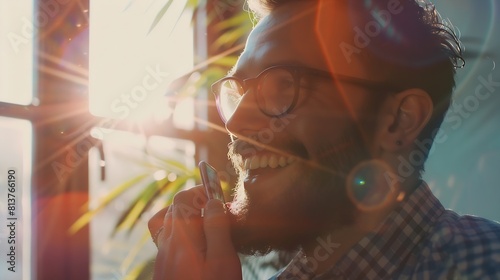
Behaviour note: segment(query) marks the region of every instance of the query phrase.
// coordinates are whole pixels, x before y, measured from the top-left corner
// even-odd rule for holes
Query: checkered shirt
[[[424,182],[396,209],[392,212],[388,216],[377,229],[364,237],[347,252],[336,264],[323,274],[316,276],[311,270],[314,264],[306,259],[302,253],[298,254],[290,263],[275,276],[271,278],[279,280],[288,279],[395,279],[500,279],[500,224],[489,220],[473,216],[461,216],[454,212],[445,209]]]

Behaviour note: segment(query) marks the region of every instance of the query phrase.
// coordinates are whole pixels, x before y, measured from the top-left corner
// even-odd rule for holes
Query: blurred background
[[[6,274],[9,263],[0,262],[1,279],[150,279],[151,261],[156,251],[147,231],[147,221],[155,212],[169,204],[174,194],[199,182],[196,164],[201,159],[207,160],[217,168],[227,190],[234,182],[234,173],[226,157],[228,138],[218,117],[208,85],[225,74],[235,62],[252,24],[252,17],[242,9],[244,0],[145,0],[34,0],[0,1],[0,176],[0,219],[7,221],[7,170],[16,170],[16,274]],[[454,102],[443,124],[426,166],[425,180],[444,205],[462,214],[476,215],[500,221],[500,190],[497,182],[500,169],[500,74],[496,66],[500,53],[500,3],[495,0],[442,0],[435,3],[442,16],[452,22],[460,35],[465,51],[466,67],[457,71],[457,84]],[[278,255],[271,255],[259,260],[247,260],[245,271],[245,279],[262,279],[271,274],[285,261]],[[7,252],[9,231],[4,226],[0,230],[0,252]]]

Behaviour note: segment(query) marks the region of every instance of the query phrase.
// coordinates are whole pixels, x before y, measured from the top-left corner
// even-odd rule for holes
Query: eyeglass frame
[[[227,76],[218,80],[211,85],[211,90],[215,97],[219,115],[225,124],[228,120],[221,111],[221,107],[219,99],[220,93],[220,85],[224,82],[229,80],[237,82],[243,90],[243,93],[239,95],[242,97],[250,90],[255,90],[259,83],[266,73],[274,69],[284,69],[291,73],[294,80],[294,96],[292,102],[286,110],[279,114],[271,114],[262,109],[260,103],[256,100],[260,111],[265,115],[269,117],[274,117],[278,118],[291,112],[294,108],[298,99],[300,91],[300,79],[305,74],[312,75],[310,76],[325,78],[331,80],[332,82],[341,81],[356,85],[362,86],[369,89],[382,90],[388,93],[391,92],[400,92],[402,89],[386,82],[379,82],[351,76],[340,74],[332,74],[331,72],[310,67],[293,65],[275,65],[262,70],[256,77],[243,79],[233,76]],[[257,99],[257,94],[254,94],[255,98]],[[231,116],[236,112],[236,108]]]

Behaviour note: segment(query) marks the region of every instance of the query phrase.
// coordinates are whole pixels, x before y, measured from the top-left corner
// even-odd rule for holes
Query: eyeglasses
[[[305,86],[300,84],[304,76],[323,78],[333,81],[337,80],[379,91],[391,91],[398,92],[399,90],[392,86],[386,83],[376,82],[354,77],[337,74],[332,76],[331,72],[305,67],[282,65],[269,67],[263,71],[257,77],[242,80],[236,77],[226,77],[219,80],[211,86],[212,91],[216,99],[216,103],[220,116],[224,123],[228,121],[235,112],[243,96],[251,89],[254,94],[257,103],[262,113],[270,117],[280,117],[291,112],[295,106],[299,97],[300,89]]]

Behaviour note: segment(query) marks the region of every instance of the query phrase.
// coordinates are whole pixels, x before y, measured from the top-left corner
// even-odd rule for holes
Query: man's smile
[[[292,156],[286,156],[268,152],[257,154],[245,159],[244,162],[243,171],[245,175],[244,180],[246,188],[251,184],[257,183],[258,181],[265,180],[269,180],[270,178],[275,176],[286,167],[294,163],[297,159]]]
[[[265,168],[269,167],[273,169],[280,167],[284,167],[294,162],[295,158],[292,156],[287,156],[271,153],[265,153],[263,154],[258,154],[244,160],[244,170],[253,170]]]

